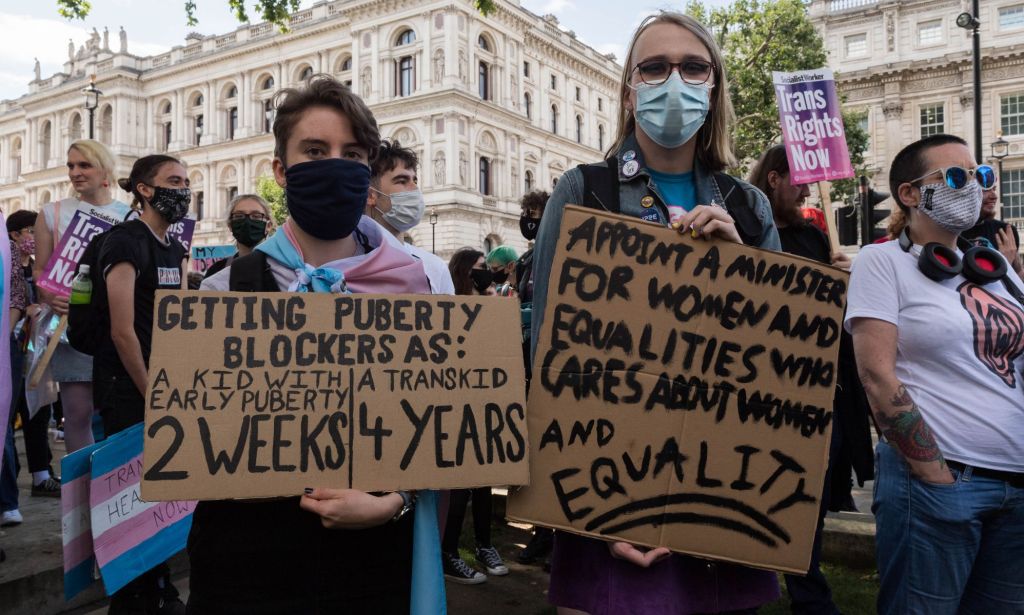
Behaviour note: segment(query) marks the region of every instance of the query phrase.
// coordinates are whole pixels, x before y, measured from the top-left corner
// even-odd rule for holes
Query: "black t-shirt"
[[[831,264],[831,250],[828,238],[819,228],[809,223],[803,223],[782,228],[778,228],[779,235],[783,252],[811,259],[826,264]]]
[[[979,238],[983,238],[988,241],[991,248],[998,249],[997,234],[1003,227],[1009,224],[1005,222],[992,218],[983,220],[971,228],[960,234],[963,238],[977,244]],[[1019,249],[1020,247],[1020,241],[1018,232],[1015,226],[1010,225],[1014,239]]]
[[[151,349],[155,291],[159,289],[181,289],[182,263],[186,252],[179,242],[173,239],[166,245],[159,241],[143,220],[136,219],[118,225],[105,239],[99,253],[99,263],[104,276],[116,265],[125,262],[130,263],[136,271],[134,299],[134,329],[139,341],[144,359],[148,365]],[[94,358],[106,370],[126,373],[116,348],[111,338],[105,338]]]

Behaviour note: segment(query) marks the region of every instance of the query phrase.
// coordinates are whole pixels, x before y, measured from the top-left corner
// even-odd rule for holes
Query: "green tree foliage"
[[[283,31],[288,31],[289,14],[299,10],[300,0],[253,0],[253,8],[260,19],[275,24]],[[93,7],[89,0],[57,0],[59,14],[68,19],[85,19]],[[249,23],[249,12],[245,5],[245,0],[226,0],[230,9],[238,21],[244,23]],[[184,0],[184,7],[187,26],[193,26],[198,24],[197,8],[196,0]],[[483,15],[488,15],[496,9],[495,0],[474,0],[474,5]]]
[[[274,178],[269,176],[263,176],[257,179],[256,193],[269,203],[276,226],[280,226],[288,216],[287,209],[285,203],[285,192],[283,188],[279,186]]]
[[[734,147],[741,164],[735,171],[744,175],[751,164],[768,148],[781,140],[781,130],[772,79],[772,71],[789,72],[819,68],[827,65],[827,54],[821,37],[808,18],[803,0],[734,0],[729,6],[710,9],[698,0],[691,0],[687,6],[687,12],[709,27],[724,53],[731,96],[737,119],[733,131]],[[843,116],[848,148],[854,168],[861,173],[868,137],[860,124],[865,114],[844,109]],[[832,200],[837,201],[845,200],[854,194],[855,180],[844,180],[832,184]]]

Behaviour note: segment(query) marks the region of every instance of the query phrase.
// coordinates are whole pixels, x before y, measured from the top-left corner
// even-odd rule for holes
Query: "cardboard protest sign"
[[[61,236],[40,278],[35,284],[52,293],[65,297],[69,296],[77,265],[86,248],[95,236],[110,228],[114,225],[106,219],[79,210],[74,213],[67,229]]]
[[[832,71],[823,67],[822,69],[786,73],[773,71],[773,79],[792,185],[797,185],[821,181],[829,181],[853,177],[855,173],[850,161],[839,101]]]
[[[535,358],[528,413],[531,485],[512,494],[508,517],[588,535],[791,572],[806,572],[816,524],[830,437],[837,354],[848,274],[804,259],[727,242],[695,240],[664,227],[575,207],[565,208]]]
[[[201,272],[205,272],[215,263],[230,257],[236,253],[237,249],[235,245],[231,244],[229,245],[199,246],[193,246],[191,252],[191,267],[192,271]]]
[[[143,426],[141,423],[106,440],[91,456],[89,499],[91,511],[90,517],[95,557],[108,595],[113,594],[131,581],[185,548],[195,505],[195,501],[144,502],[139,493],[142,473]]]
[[[205,500],[298,495],[307,487],[350,487],[369,491],[430,488],[457,488],[528,483],[526,423],[518,302],[504,297],[293,293],[228,293],[157,291],[147,398],[142,497],[146,500]]]

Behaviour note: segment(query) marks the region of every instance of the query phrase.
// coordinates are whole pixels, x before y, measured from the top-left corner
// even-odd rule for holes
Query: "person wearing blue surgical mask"
[[[722,54],[709,31],[690,16],[664,11],[643,19],[628,47],[620,85],[619,131],[603,161],[571,169],[559,179],[548,202],[538,231],[533,259],[532,353],[544,326],[550,274],[565,204],[577,204],[668,226],[696,238],[713,237],[778,251],[781,245],[766,195],[746,182],[723,173],[735,163],[729,130],[733,115]],[[633,614],[678,614],[717,612],[751,612],[780,596],[775,574],[721,562],[709,565],[707,561],[676,555],[663,548],[647,550],[625,542],[607,542],[556,531],[548,599],[563,613],[621,613],[625,604]]]
[[[365,213],[400,241],[403,249],[410,255],[422,262],[428,274],[434,294],[456,294],[447,263],[430,252],[415,246],[410,232],[421,222],[425,208],[424,196],[419,188],[417,171],[419,164],[418,156],[412,149],[404,147],[396,140],[382,139],[378,153],[371,165],[371,182],[367,199]]]

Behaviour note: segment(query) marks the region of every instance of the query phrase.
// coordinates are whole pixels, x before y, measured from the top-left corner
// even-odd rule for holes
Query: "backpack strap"
[[[616,158],[612,157],[605,161],[607,166],[603,166],[599,164],[581,164],[577,166],[583,176],[583,190],[584,196],[582,205],[594,209],[599,209],[616,214],[620,212],[619,187]]]
[[[750,205],[746,197],[746,192],[737,179],[724,173],[716,172],[713,176],[719,191],[723,195],[724,204],[729,214],[735,221],[737,230],[744,244],[757,247],[764,229],[763,225]]]
[[[266,254],[260,251],[254,251],[248,255],[234,259],[229,270],[229,290],[233,291],[248,292],[279,291],[277,284],[270,269]]]

